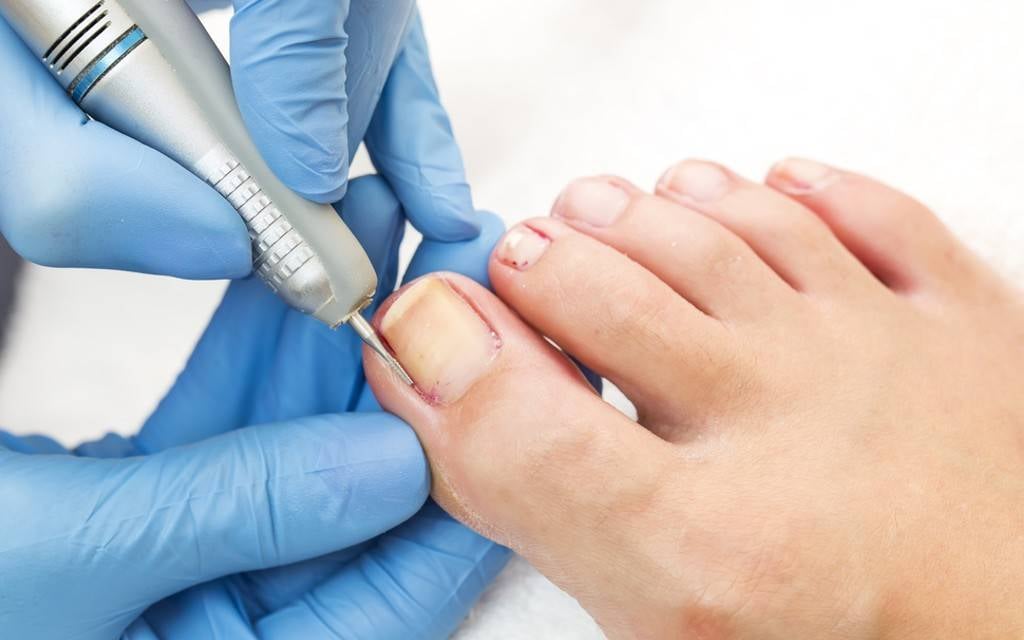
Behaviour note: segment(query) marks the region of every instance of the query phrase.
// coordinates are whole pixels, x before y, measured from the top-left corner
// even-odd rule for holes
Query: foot
[[[368,376],[383,405],[414,426],[432,461],[435,497],[446,509],[477,530],[514,548],[582,603],[611,636],[646,638],[860,638],[1019,637],[1024,631],[1020,601],[1024,572],[1024,310],[1021,297],[956,241],[931,212],[913,199],[868,178],[799,159],[776,165],[764,185],[749,181],[718,165],[687,160],[667,172],[652,195],[614,176],[575,181],[563,192],[549,218],[531,220],[510,230],[493,255],[489,274],[498,297],[454,273],[426,277],[397,293],[375,319],[418,385],[404,388],[374,357],[367,357]],[[636,404],[637,422],[597,397],[564,351],[612,381]]]

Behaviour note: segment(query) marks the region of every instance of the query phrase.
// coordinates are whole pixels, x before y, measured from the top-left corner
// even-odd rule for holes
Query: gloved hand
[[[350,149],[354,151],[365,132],[374,163],[410,213],[413,224],[428,238],[439,240],[471,239],[479,231],[448,118],[438,99],[419,18],[415,17],[391,72],[377,61],[392,59],[392,48],[412,9],[412,0],[382,2],[365,0],[234,0],[236,14],[232,23],[232,76],[242,113],[261,152],[284,182],[309,198],[326,203],[340,200],[345,191]],[[214,190],[167,157],[84,116],[12,30],[0,18],[0,123],[0,233],[26,258],[45,265],[113,268],[194,278],[235,278],[247,275],[252,267],[249,239],[238,214]],[[389,74],[373,121],[370,106],[384,74]]]
[[[137,436],[127,440],[113,435],[69,453],[47,438],[0,436],[0,593],[0,628],[8,638],[109,639],[124,631],[129,639],[441,638],[451,632],[507,558],[507,551],[457,524],[431,503],[399,527],[373,538],[419,510],[430,488],[427,467],[413,432],[396,418],[381,412],[365,384],[361,367],[361,344],[349,329],[332,331],[286,306],[256,279],[233,282],[182,375]],[[380,300],[394,287],[404,221],[401,206],[381,177],[354,180],[344,204],[344,217],[368,251],[381,276]],[[503,230],[497,218],[483,215],[484,234],[464,243],[423,242],[410,266],[410,277],[445,267],[485,281],[488,252]]]

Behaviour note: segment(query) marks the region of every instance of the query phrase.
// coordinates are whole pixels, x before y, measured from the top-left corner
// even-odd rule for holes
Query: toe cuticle
[[[832,168],[818,162],[801,158],[789,158],[778,163],[772,168],[769,174],[769,182],[781,191],[793,195],[810,195],[824,190],[839,180],[840,174]]]

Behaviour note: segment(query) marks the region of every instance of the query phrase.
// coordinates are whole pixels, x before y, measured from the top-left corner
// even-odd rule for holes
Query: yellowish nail
[[[448,404],[459,400],[490,367],[501,347],[501,339],[474,307],[442,277],[426,277],[407,288],[387,310],[380,323],[381,333],[412,378],[421,394],[431,403]]]

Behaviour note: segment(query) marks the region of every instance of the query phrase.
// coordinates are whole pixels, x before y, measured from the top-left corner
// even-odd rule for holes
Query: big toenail
[[[552,211],[553,215],[567,219],[578,220],[600,228],[613,225],[629,206],[630,198],[626,191],[600,178],[577,180],[567,186],[558,199]]]
[[[773,167],[769,175],[769,183],[784,192],[794,195],[807,195],[823,190],[840,178],[839,174],[831,168],[827,166],[814,161],[798,158],[790,158],[780,162]]]
[[[403,291],[387,310],[380,322],[381,333],[413,379],[420,394],[431,404],[447,404],[460,399],[490,367],[501,347],[501,339],[476,309],[444,278],[427,276]]]
[[[524,225],[518,225],[509,231],[500,244],[495,253],[496,258],[502,263],[522,271],[526,270],[538,261],[550,245],[550,240]]]
[[[717,166],[709,163],[697,161],[686,161],[670,169],[659,182],[658,187],[684,200],[695,202],[712,202],[724,196],[728,190],[730,182],[729,178],[723,170]]]

